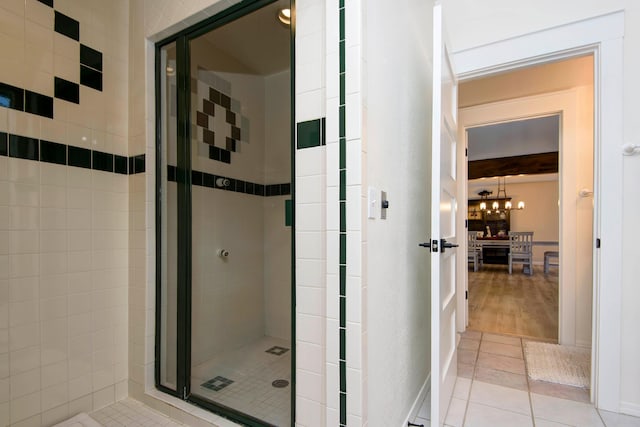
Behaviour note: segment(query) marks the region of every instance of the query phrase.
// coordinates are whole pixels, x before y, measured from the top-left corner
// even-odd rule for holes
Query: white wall
[[[548,0],[515,4],[504,0],[493,0],[482,4],[469,0],[455,0],[444,4],[447,8],[445,14],[451,27],[461,29],[452,34],[453,48],[458,51],[546,28],[622,9],[625,11],[623,82],[623,116],[621,120],[624,138],[620,143],[627,142],[638,144],[640,132],[640,123],[637,119],[637,94],[640,90],[640,83],[635,76],[640,75],[640,55],[637,50],[640,39],[640,5],[632,0],[622,0],[602,2],[596,0],[582,1],[575,0],[559,3]],[[607,206],[603,209],[622,209],[622,227],[624,231],[622,241],[622,294],[620,300],[622,305],[621,356],[619,361],[621,370],[620,407],[627,413],[640,414],[640,389],[636,386],[640,380],[640,368],[637,363],[640,358],[640,343],[637,339],[635,330],[640,321],[640,315],[635,307],[640,303],[640,287],[636,286],[640,267],[636,261],[639,255],[636,241],[640,233],[640,226],[635,219],[635,213],[640,206],[640,196],[635,188],[637,157],[623,158],[624,178],[623,196],[615,206]]]
[[[418,247],[418,243],[429,239],[430,155],[431,116],[432,22],[432,1],[399,1],[364,5],[365,78],[363,128],[366,133],[366,164],[365,175],[367,185],[387,192],[390,203],[387,219],[366,220],[368,261],[365,267],[368,279],[367,309],[368,335],[368,404],[370,420],[376,425],[402,425],[430,372],[430,319],[429,252]]]

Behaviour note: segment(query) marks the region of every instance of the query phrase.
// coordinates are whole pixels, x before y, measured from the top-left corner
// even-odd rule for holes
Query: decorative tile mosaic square
[[[198,150],[201,154],[211,159],[225,163],[231,163],[231,153],[240,153],[240,143],[249,143],[248,134],[249,122],[248,118],[241,115],[241,104],[239,100],[233,99],[227,94],[231,94],[231,84],[211,71],[198,69],[198,78],[191,82],[196,100],[196,123],[195,131],[197,141],[210,148],[206,150]]]
[[[214,391],[219,391],[233,383],[234,381],[224,377],[220,376],[216,376],[216,377],[205,382],[201,386]]]
[[[282,355],[288,351],[289,349],[282,347],[278,346],[274,346],[270,348],[265,352],[279,356]]]

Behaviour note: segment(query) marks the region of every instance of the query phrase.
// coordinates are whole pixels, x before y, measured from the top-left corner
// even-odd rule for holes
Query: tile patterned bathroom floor
[[[126,398],[122,400],[89,414],[91,417],[105,427],[183,427],[184,425],[146,406],[140,402],[130,398]]]
[[[640,427],[640,418],[596,410],[589,401],[589,391],[584,389],[539,381],[533,381],[527,378],[524,357],[522,338],[467,330],[461,337],[458,347],[458,374],[452,398],[444,424],[449,427],[518,427],[522,426],[549,427]],[[430,426],[430,396],[427,396],[413,422],[426,427]]]

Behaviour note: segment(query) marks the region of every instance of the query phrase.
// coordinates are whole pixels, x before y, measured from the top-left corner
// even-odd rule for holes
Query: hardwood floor
[[[477,272],[469,271],[469,329],[482,331],[536,338],[556,342],[558,338],[558,268],[553,268],[545,275],[542,266],[534,266],[534,274],[530,276],[523,274],[520,265],[516,266],[512,275],[508,275],[508,267],[504,265],[494,265],[486,264]]]

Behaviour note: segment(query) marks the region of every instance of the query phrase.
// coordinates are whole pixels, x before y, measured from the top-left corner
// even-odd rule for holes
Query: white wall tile
[[[362,286],[361,278],[356,276],[347,276],[347,293],[348,297],[346,303],[346,316],[347,322],[353,322],[358,323],[362,322],[361,292]]]
[[[361,325],[358,323],[347,322],[346,352],[347,356],[347,367],[350,368],[361,369],[362,365],[362,334]]]
[[[339,319],[339,274],[327,274],[326,303],[326,314],[327,318],[337,320]]]
[[[296,111],[295,118],[296,122],[301,122],[316,119],[325,116],[325,92],[324,88],[317,88],[312,90],[308,89],[304,93],[296,87]]]
[[[353,276],[361,274],[362,267],[361,262],[361,233],[359,232],[353,231],[347,234],[347,274]]]
[[[327,363],[332,363],[337,365],[339,360],[339,321],[336,319],[326,319],[326,359]]]
[[[10,374],[15,375],[35,369],[40,365],[40,346],[33,346],[12,352],[10,354]]]
[[[361,96],[359,92],[358,93],[354,93],[346,95],[346,136],[349,141],[361,138],[362,132],[362,113]]]
[[[98,391],[93,393],[93,409],[96,410],[106,406],[115,402],[115,390],[113,386],[110,386]]]
[[[319,374],[297,368],[296,373],[296,390],[297,398],[304,398],[318,402],[322,402],[324,398],[322,391],[323,391],[323,377]]]
[[[331,97],[326,100],[326,140],[328,145],[333,142],[338,142],[339,140],[339,97],[335,96],[336,97]],[[338,157],[336,157],[337,162]]]
[[[37,392],[40,388],[40,378],[41,372],[39,368],[19,374],[10,377],[11,396],[11,400],[14,400],[20,397]]]
[[[362,372],[358,369],[347,368],[346,378],[348,386],[347,391],[347,410],[348,414],[359,416],[363,415],[362,410]]]
[[[40,165],[40,177],[41,183],[50,185],[63,186],[67,186],[67,167],[60,165],[41,162]],[[58,123],[54,121],[48,121],[51,122],[45,125],[41,120],[41,132],[49,134],[57,135],[60,133],[66,134],[66,129],[64,125],[60,125],[61,128],[54,127],[51,123]],[[63,141],[54,141],[57,142],[64,143],[64,139]],[[45,139],[44,136],[40,135]]]
[[[319,345],[306,342],[301,342],[297,344],[296,351],[296,366],[297,368],[321,375],[324,371],[324,348]]]
[[[34,138],[38,138],[40,131],[39,119],[38,116],[17,110],[9,110],[8,115],[8,129],[10,133]],[[39,168],[37,162],[33,162],[28,160],[24,160],[18,163],[28,162],[31,163],[30,167],[35,169]],[[28,83],[25,79],[25,74],[23,74],[22,79],[23,86]]]
[[[325,425],[323,422],[323,414],[322,405],[318,402],[301,397],[296,399],[296,423],[302,426],[309,427],[321,427]]]
[[[39,236],[40,244],[40,252],[44,253],[53,252],[66,252],[68,248],[67,241],[67,233],[63,230],[45,230],[40,232]]]
[[[325,313],[324,298],[324,292],[321,288],[305,287],[301,286],[297,288],[296,295],[296,309],[299,313],[321,316]]]
[[[325,255],[323,233],[319,232],[296,232],[296,250],[298,258],[316,259],[318,260],[323,259]]]
[[[38,207],[10,206],[10,227],[14,230],[37,230],[40,224],[39,211]]]
[[[39,320],[39,305],[38,300],[25,300],[27,301],[11,302],[9,305],[9,324],[11,328],[29,323],[36,322]]]
[[[40,392],[36,392],[25,396],[20,397],[11,401],[11,423],[13,424],[33,416],[39,413],[41,408],[40,399]]]
[[[38,254],[17,254],[9,256],[9,269],[10,277],[13,278],[35,276],[39,275],[39,259]]]
[[[41,372],[41,384],[43,388],[46,388],[54,385],[58,385],[64,383],[68,380],[68,370],[67,361],[66,360],[42,367]]]
[[[54,319],[62,318],[67,316],[68,312],[67,303],[67,296],[58,296],[58,297],[43,299],[40,302],[40,319],[43,321]]]
[[[297,329],[296,327],[297,340],[303,341],[314,344],[321,345],[323,341],[324,333],[324,326],[322,317],[303,314],[296,314],[296,321]]]
[[[316,177],[325,173],[325,161],[324,157],[325,155],[323,147],[314,147],[316,148],[311,148],[296,150],[296,176],[301,178],[306,177]],[[318,186],[316,191],[321,191],[322,187]],[[305,194],[299,194],[299,196],[303,196]],[[321,185],[320,181],[317,185]],[[316,202],[321,201],[316,199]],[[302,190],[296,189],[300,192]]]
[[[70,414],[68,404],[64,404],[57,407],[43,412],[41,416],[42,418],[42,427],[51,426],[59,423],[69,418]]]

